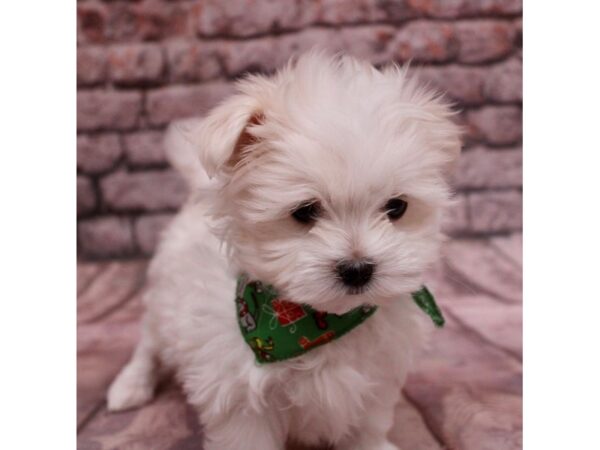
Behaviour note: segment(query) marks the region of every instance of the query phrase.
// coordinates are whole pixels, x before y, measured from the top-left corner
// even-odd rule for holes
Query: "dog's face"
[[[290,300],[310,304],[321,310],[340,313],[364,303],[380,304],[420,288],[423,272],[438,256],[441,214],[450,197],[444,176],[460,149],[459,129],[449,120],[450,110],[436,96],[422,89],[401,70],[391,68],[381,72],[368,65],[349,58],[333,58],[313,53],[303,57],[271,78],[249,78],[240,85],[241,92],[216,109],[191,136],[199,149],[201,159],[209,175],[219,177],[219,189],[212,206],[212,214],[219,219],[240,269],[259,279],[273,284]]]

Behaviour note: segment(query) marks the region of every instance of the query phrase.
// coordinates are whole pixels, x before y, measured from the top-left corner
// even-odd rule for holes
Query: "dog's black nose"
[[[361,287],[368,283],[372,277],[374,270],[375,264],[367,260],[345,261],[347,260],[339,262],[336,266],[336,270],[344,284],[351,287]]]

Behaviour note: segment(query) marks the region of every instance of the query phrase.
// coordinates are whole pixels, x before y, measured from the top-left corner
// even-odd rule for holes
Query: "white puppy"
[[[410,294],[422,287],[424,271],[438,258],[441,216],[451,194],[445,181],[448,170],[460,152],[460,129],[452,123],[450,106],[395,65],[381,70],[355,59],[310,52],[270,77],[251,76],[238,83],[238,93],[220,105],[196,126],[190,125],[170,130],[168,140],[170,158],[190,184],[193,194],[167,231],[150,266],[141,340],[132,358],[109,389],[108,409],[117,410],[138,406],[151,399],[160,366],[172,370],[198,412],[205,431],[207,450],[282,450],[288,437],[306,444],[329,443],[340,449],[386,450],[397,449],[387,438],[400,390],[416,350],[422,346],[432,321],[414,303]],[[373,314],[345,335],[287,360],[259,364],[239,327],[254,327],[254,320],[237,319],[248,312],[236,304],[236,277],[242,273],[275,287],[281,297],[326,313],[344,314],[363,305],[379,306]]]

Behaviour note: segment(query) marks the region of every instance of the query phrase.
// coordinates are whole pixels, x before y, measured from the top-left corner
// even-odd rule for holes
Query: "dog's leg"
[[[118,411],[132,408],[140,406],[148,402],[153,396],[156,385],[158,381],[158,364],[156,346],[149,330],[143,326],[141,339],[137,346],[131,359],[125,367],[123,368],[110,387],[107,396],[107,402],[108,410],[113,411]]]
[[[204,450],[284,450],[285,446],[286,436],[279,417],[275,416],[269,417],[265,414],[260,414],[253,412],[231,412],[221,420],[209,422],[205,425],[205,435]]]
[[[350,436],[336,446],[336,450],[401,450],[387,439],[387,435],[393,425],[394,419],[394,408],[398,395],[389,394],[384,403],[370,404],[366,409],[366,417],[360,429],[355,434]]]

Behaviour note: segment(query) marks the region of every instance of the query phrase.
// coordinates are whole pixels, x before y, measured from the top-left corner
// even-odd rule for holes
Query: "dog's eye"
[[[321,209],[320,204],[315,201],[310,201],[312,202],[307,202],[300,205],[293,210],[291,216],[297,221],[304,224],[309,224],[315,221],[318,217],[320,213]]]
[[[389,219],[393,221],[400,219],[405,213],[407,209],[408,203],[404,200],[400,198],[392,198],[385,205],[384,209]]]

